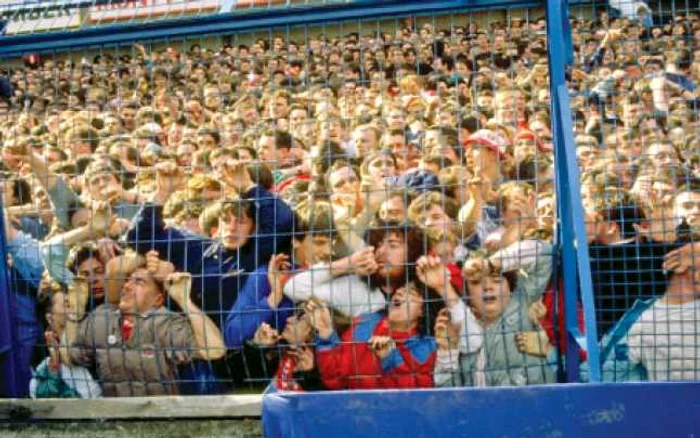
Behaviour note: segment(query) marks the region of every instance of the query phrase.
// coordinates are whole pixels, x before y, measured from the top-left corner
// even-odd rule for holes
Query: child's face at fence
[[[242,212],[237,216],[231,213],[222,215],[219,219],[218,231],[221,237],[222,243],[227,250],[234,250],[240,248],[248,241],[254,230],[255,225],[252,219],[248,217],[245,213]]]
[[[469,301],[476,315],[488,325],[498,319],[508,305],[511,299],[511,291],[505,278],[501,276],[486,276],[480,279],[468,280]]]
[[[306,314],[299,316],[291,316],[287,319],[286,324],[282,333],[281,336],[284,340],[290,344],[295,345],[303,344],[309,341],[313,332],[313,328],[309,320],[309,316]]]
[[[150,309],[159,307],[162,304],[163,298],[158,287],[153,279],[148,273],[146,269],[141,268],[133,272],[123,287],[119,307],[122,312],[127,314],[140,313],[145,313]]]
[[[77,274],[88,279],[91,294],[96,298],[102,298],[104,295],[104,280],[105,268],[103,263],[96,258],[92,257],[83,261],[78,267]]]
[[[393,325],[398,325],[404,328],[410,328],[411,325],[417,323],[419,319],[423,316],[423,305],[424,301],[421,294],[412,283],[411,283],[397,289],[392,296],[389,304],[388,317],[389,322]]]

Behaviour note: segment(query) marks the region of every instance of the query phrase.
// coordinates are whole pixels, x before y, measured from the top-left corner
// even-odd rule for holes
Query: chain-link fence
[[[587,353],[571,335],[572,327],[585,334],[584,307],[560,266],[562,189],[556,177],[545,13],[534,8],[470,12],[459,10],[297,25],[164,39],[146,38],[135,43],[37,51],[5,59],[2,102],[3,210],[5,217],[17,394],[35,397],[80,397],[240,393],[264,390],[303,391],[546,384],[564,380],[564,369],[580,359],[583,379],[588,378]],[[679,8],[623,3],[615,10],[600,4],[576,6],[571,23],[574,63],[567,73],[589,241],[597,331],[605,380],[688,380],[697,375],[697,309],[691,241],[696,220],[698,34],[698,8]],[[92,4],[104,17],[137,9],[162,7],[159,3]]]

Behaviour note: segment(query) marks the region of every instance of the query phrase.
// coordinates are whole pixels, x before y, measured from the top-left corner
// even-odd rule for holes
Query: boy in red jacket
[[[307,304],[307,310],[316,331],[316,354],[319,371],[324,385],[330,389],[377,389],[433,387],[432,374],[436,358],[436,345],[434,339],[427,335],[426,329],[431,326],[443,302],[441,297],[432,291],[421,287],[416,282],[408,282],[393,294],[387,311],[360,315],[354,319],[351,327],[340,338],[333,328],[330,311],[327,306],[313,302]]]

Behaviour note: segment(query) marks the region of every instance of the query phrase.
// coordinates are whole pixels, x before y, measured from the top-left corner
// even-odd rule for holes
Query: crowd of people
[[[390,33],[379,31],[341,35],[273,36],[247,44],[155,50],[136,43],[130,53],[104,51],[90,59],[34,57],[5,72],[0,102],[2,154],[2,199],[22,388],[33,397],[83,397],[230,393],[242,388],[290,391],[544,384],[561,380],[564,351],[578,349],[585,380],[587,352],[566,340],[564,291],[556,244],[557,224],[545,19],[513,20],[443,27],[413,22]],[[640,1],[640,8],[614,15],[606,8],[590,19],[571,19],[575,62],[567,72],[591,266],[598,335],[605,381],[700,379],[700,268],[693,239],[700,227],[700,19],[691,12],[664,21]]]

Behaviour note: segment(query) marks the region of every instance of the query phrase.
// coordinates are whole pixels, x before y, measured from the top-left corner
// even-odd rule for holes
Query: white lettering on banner
[[[78,27],[81,23],[81,13],[79,9],[74,9],[63,6],[51,6],[43,8],[25,9],[11,12],[7,11],[2,14],[2,19],[8,21],[4,31],[6,35],[33,32],[63,29]]]
[[[4,18],[5,14],[8,12],[14,12],[36,8],[43,9],[41,8],[60,7],[77,7],[86,5],[92,0],[0,0],[0,9]]]
[[[147,19],[157,17],[165,17],[173,15],[194,14],[205,12],[218,12],[221,6],[222,0],[142,0],[138,1],[129,1],[124,3],[95,6],[88,8],[88,15],[87,22],[93,23],[139,19]]]

